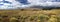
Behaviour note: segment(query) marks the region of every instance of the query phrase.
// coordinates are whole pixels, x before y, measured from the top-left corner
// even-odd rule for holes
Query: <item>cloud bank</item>
[[[29,4],[26,4],[26,2],[24,2],[25,0],[0,0],[0,9],[17,9],[19,7],[20,8],[30,7],[30,6],[39,5],[39,6],[54,6],[54,7],[60,7],[60,0],[26,0],[27,1],[27,3],[29,3]],[[12,4],[9,3],[4,3],[4,1],[8,1],[11,2]],[[24,3],[25,3],[25,4]]]

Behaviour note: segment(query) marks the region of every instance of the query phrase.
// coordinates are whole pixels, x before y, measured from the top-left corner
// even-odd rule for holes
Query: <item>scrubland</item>
[[[0,10],[0,22],[60,22],[60,9],[54,9],[52,10]]]

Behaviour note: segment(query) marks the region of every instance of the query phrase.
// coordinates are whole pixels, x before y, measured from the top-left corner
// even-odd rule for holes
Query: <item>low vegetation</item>
[[[47,10],[36,10],[38,11],[30,10],[31,11],[27,10],[26,11],[22,9],[23,10],[0,10],[0,22],[60,22],[60,9]]]

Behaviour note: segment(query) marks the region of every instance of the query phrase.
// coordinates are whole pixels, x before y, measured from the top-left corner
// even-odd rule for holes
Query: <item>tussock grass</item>
[[[4,19],[7,20],[5,19],[10,20],[7,22],[52,22],[50,21],[55,22],[60,22],[59,19],[60,21],[60,9],[55,9],[53,10],[40,10],[36,11],[30,10],[32,11],[26,10],[28,11],[22,10],[24,11],[18,10],[0,10],[0,18],[1,22],[5,20],[1,20]],[[17,19],[17,20],[16,21],[16,19]],[[51,19],[53,20],[50,20]]]

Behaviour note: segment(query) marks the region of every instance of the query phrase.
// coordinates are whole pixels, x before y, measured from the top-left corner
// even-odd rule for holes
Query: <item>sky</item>
[[[60,0],[0,0],[0,9],[15,9],[19,7],[22,8],[28,7],[36,5],[43,6],[51,6],[60,7]]]

